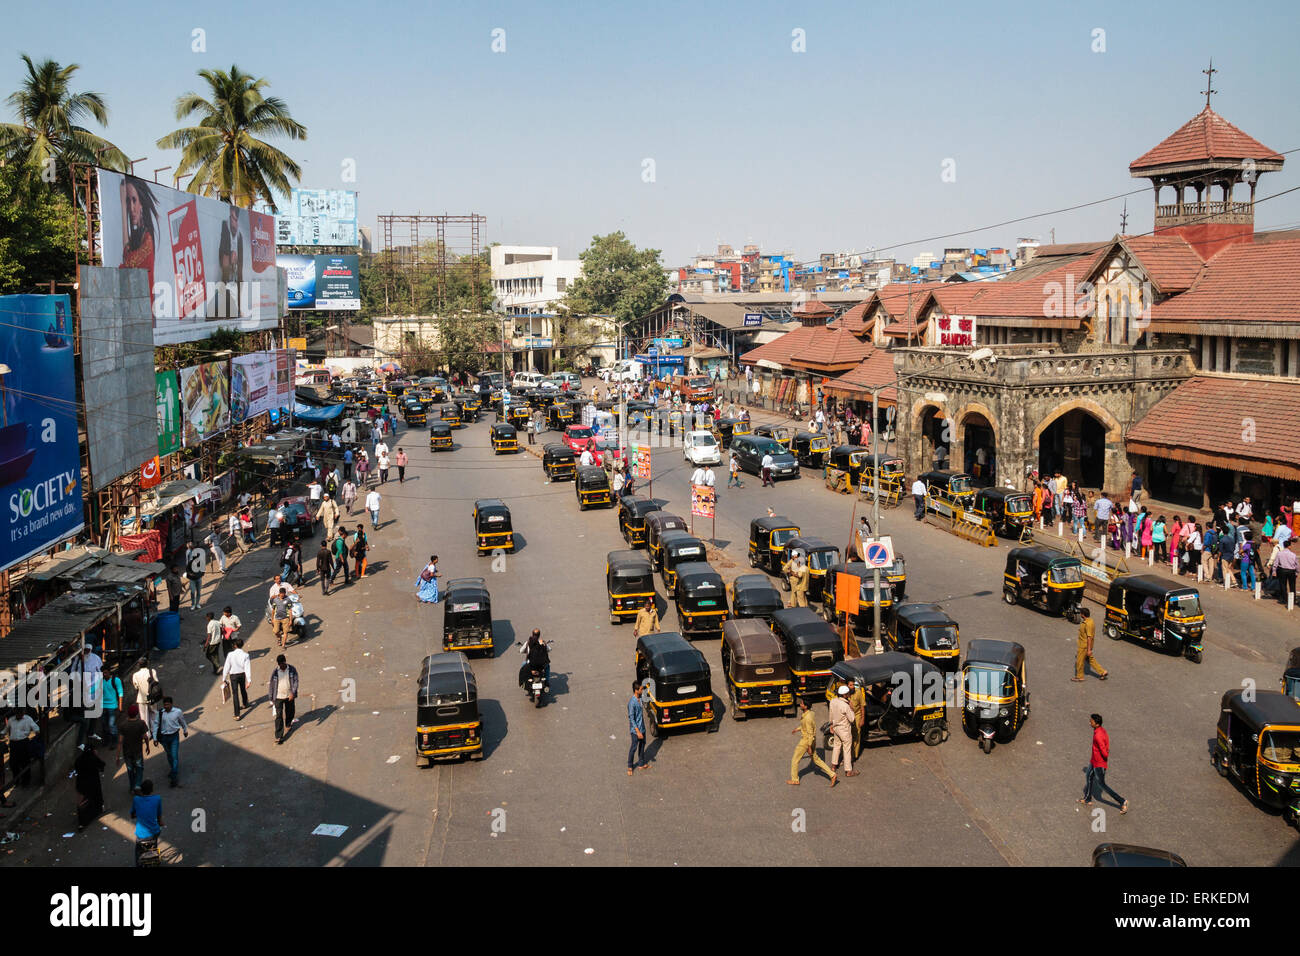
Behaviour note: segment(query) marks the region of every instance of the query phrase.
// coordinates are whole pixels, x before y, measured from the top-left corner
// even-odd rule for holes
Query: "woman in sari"
[[[437,562],[439,558],[435,555],[430,557],[429,562],[421,572],[416,583],[417,595],[420,601],[427,603],[438,603],[439,595]]]
[[[94,753],[92,738],[88,738],[74,764],[75,772],[75,789],[77,796],[77,817],[79,829],[83,829],[101,815],[104,810],[104,803],[101,776],[106,764]]]

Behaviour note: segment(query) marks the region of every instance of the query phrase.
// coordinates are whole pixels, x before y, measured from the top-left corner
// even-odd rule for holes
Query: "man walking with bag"
[[[275,709],[275,736],[277,744],[281,744],[291,729],[295,715],[295,703],[299,686],[299,676],[295,668],[288,664],[285,655],[279,654],[276,660],[278,667],[272,671],[269,682],[269,697]]]
[[[241,719],[241,697],[244,710],[250,708],[247,689],[251,682],[251,658],[245,650],[243,638],[236,638],[234,650],[227,656],[223,669],[223,680],[229,687],[230,696],[233,703],[235,720]]]

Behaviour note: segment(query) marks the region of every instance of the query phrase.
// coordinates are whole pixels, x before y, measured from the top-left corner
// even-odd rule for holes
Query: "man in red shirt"
[[[1095,783],[1099,799],[1102,792],[1109,794],[1120,806],[1120,813],[1128,813],[1128,802],[1108,786],[1105,780],[1105,773],[1107,769],[1110,745],[1109,736],[1102,726],[1103,719],[1100,714],[1094,713],[1089,716],[1093,731],[1091,760],[1086,774],[1084,796],[1078,802],[1086,807],[1092,805],[1092,795]]]

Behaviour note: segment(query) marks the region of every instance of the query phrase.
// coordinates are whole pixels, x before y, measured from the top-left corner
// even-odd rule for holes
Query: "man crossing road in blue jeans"
[[[1120,807],[1122,815],[1128,812],[1129,802],[1108,786],[1105,780],[1110,744],[1108,734],[1102,727],[1103,720],[1102,715],[1093,712],[1090,716],[1090,723],[1093,729],[1092,754],[1085,781],[1084,795],[1078,802],[1085,806],[1091,806],[1094,790],[1099,798],[1102,792],[1110,795]]]
[[[188,738],[188,727],[182,710],[174,706],[171,696],[163,697],[162,707],[154,719],[153,728],[153,736],[165,753],[169,764],[169,779],[171,788],[179,786],[179,739],[182,733]]]
[[[641,698],[642,686],[640,679],[633,682],[632,696],[628,699],[627,710],[629,722],[630,746],[628,757],[628,776],[633,774],[639,760],[640,769],[650,769],[650,765],[645,759],[645,731],[644,708]]]

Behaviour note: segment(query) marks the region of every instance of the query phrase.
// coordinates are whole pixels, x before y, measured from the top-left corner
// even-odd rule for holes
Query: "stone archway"
[[[1085,398],[1076,398],[1062,404],[1041,420],[1033,431],[1030,448],[1036,450],[1039,474],[1050,474],[1058,470],[1072,480],[1077,480],[1082,487],[1115,490],[1111,486],[1122,477],[1118,473],[1122,430],[1120,424],[1109,411],[1095,401]]]
[[[909,456],[910,463],[921,473],[934,467],[934,452],[936,444],[942,444],[947,452],[947,460],[952,462],[952,417],[945,404],[921,398],[913,404],[910,423]]]
[[[978,402],[969,402],[956,413],[951,467],[965,471],[975,476],[979,485],[996,483],[998,468],[998,428],[996,418],[988,407]]]

